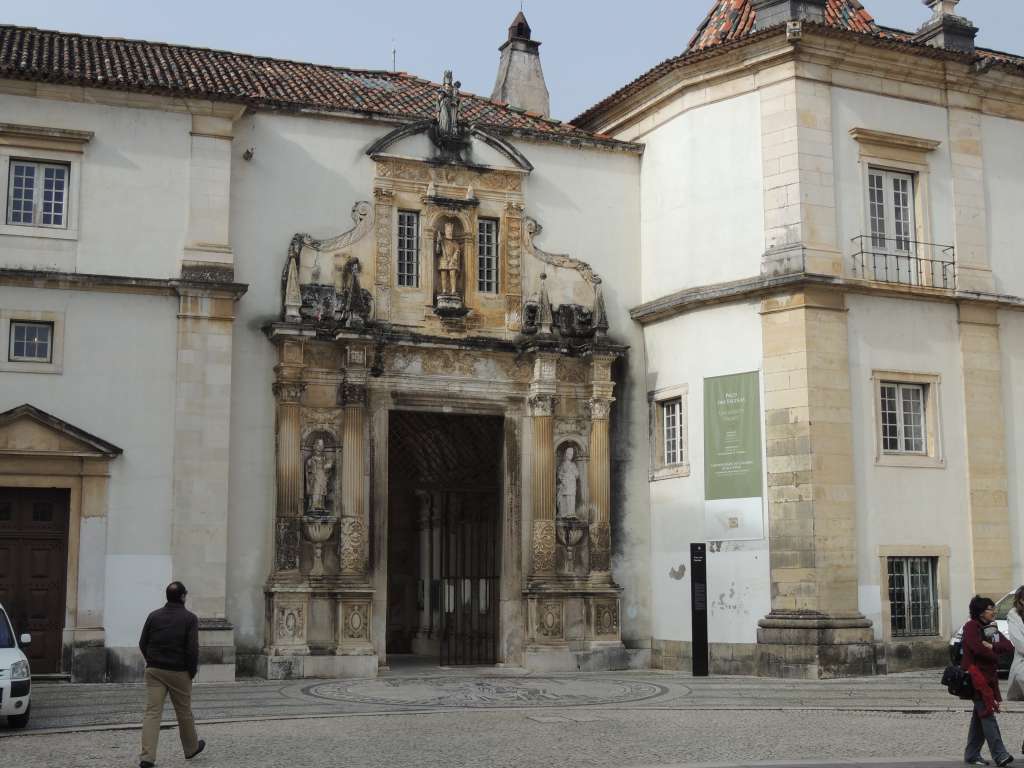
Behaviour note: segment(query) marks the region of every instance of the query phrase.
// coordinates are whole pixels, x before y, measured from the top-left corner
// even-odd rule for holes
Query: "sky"
[[[498,46],[507,38],[507,29],[520,8],[520,0],[289,0],[285,2],[208,0],[35,0],[22,3],[4,3],[0,22],[65,31],[193,45],[352,68],[391,69],[397,49],[397,69],[439,82],[445,69],[452,69],[465,90],[490,97],[498,64]],[[662,60],[680,54],[712,4],[710,0],[526,0],[523,5],[535,39],[541,41],[542,62],[551,98],[552,116],[567,121]],[[1024,0],[962,0],[957,11],[980,27],[978,45],[1024,55]],[[916,30],[931,15],[921,0],[861,0],[881,25]]]

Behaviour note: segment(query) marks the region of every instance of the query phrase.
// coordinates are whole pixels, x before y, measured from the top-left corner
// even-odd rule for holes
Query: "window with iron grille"
[[[882,382],[880,388],[880,406],[882,450],[887,453],[928,454],[927,424],[926,420],[927,384],[915,384],[891,382]]]
[[[937,569],[937,557],[889,557],[887,561],[891,632],[893,637],[921,636],[939,635],[939,625],[936,573]]]
[[[54,228],[67,228],[67,205],[70,168],[64,164],[34,162],[25,160],[11,160],[9,168],[9,177],[6,224]]]
[[[481,219],[478,223],[478,291],[482,293],[498,293],[498,221],[493,219]]]
[[[397,282],[399,287],[419,287],[419,230],[420,218],[418,212],[410,211],[399,211],[398,218]]]
[[[12,320],[10,324],[9,355],[9,361],[26,362],[39,362],[48,363],[52,361],[53,324],[49,323],[28,322]]]

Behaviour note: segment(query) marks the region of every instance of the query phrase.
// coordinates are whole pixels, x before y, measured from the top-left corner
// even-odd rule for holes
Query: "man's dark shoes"
[[[980,756],[969,760],[965,760],[965,763],[969,765],[985,766],[989,766],[991,763]]]
[[[1008,755],[1000,760],[996,761],[997,768],[1003,768],[1008,765],[1014,761],[1013,755]]]
[[[155,764],[151,762],[147,761],[140,761],[139,766],[139,768],[154,768]]]
[[[191,755],[187,755],[185,759],[191,759],[199,755],[205,748],[206,744],[205,740],[199,739],[197,749]]]

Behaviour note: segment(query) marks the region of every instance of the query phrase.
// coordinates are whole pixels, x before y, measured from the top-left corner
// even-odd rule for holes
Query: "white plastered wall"
[[[635,139],[645,144],[641,178],[641,232],[643,301],[648,301],[683,289],[759,276],[764,248],[764,205],[759,94],[751,93],[689,110],[666,121]]]
[[[988,217],[988,240],[997,293],[1024,296],[1024,219],[1021,215],[1021,202],[1024,196],[1024,122],[985,115],[982,119],[984,163]],[[1015,336],[1003,334],[1003,343],[1024,344],[1024,338],[1019,333]]]
[[[79,613],[102,614],[107,647],[134,647],[147,613],[162,604],[170,566],[171,499],[177,299],[171,297],[0,287],[0,308],[11,311],[30,310],[59,313],[64,317],[63,366],[62,373],[1,373],[0,412],[27,403],[122,448],[124,453],[109,462],[110,474],[107,519],[89,518],[82,522]],[[107,553],[104,568],[89,566],[97,549]]]
[[[0,235],[0,268],[42,268],[60,271],[137,277],[172,278],[178,274],[189,204],[189,165],[191,117],[187,114],[0,94],[0,114],[10,123],[94,132],[93,138],[85,144],[81,155],[68,154],[65,160],[80,159],[80,180],[71,179],[71,191],[78,190],[78,197],[68,203],[75,208],[79,227],[78,239],[66,240],[40,236]],[[14,157],[34,158],[33,150],[11,149]],[[46,153],[49,159],[61,159],[61,154]],[[6,163],[0,171],[6,177]]]
[[[879,547],[949,547],[951,617],[943,617],[949,627],[964,614],[971,592],[972,574],[964,434],[963,391],[957,310],[954,304],[884,298],[847,294],[851,396],[857,514],[857,546],[860,611],[873,622],[877,640],[883,638],[882,605],[884,585],[880,584]],[[936,467],[883,466],[876,463],[877,417],[874,371],[938,375],[938,419],[942,464]]]
[[[257,652],[262,645],[264,615],[263,588],[270,570],[275,499],[275,405],[272,389],[277,350],[260,330],[262,325],[279,317],[281,309],[281,274],[291,237],[299,231],[326,238],[353,228],[350,211],[356,201],[373,199],[374,163],[364,154],[367,147],[390,128],[366,123],[256,113],[236,122],[232,169],[231,232],[236,281],[250,285],[247,294],[237,305],[233,352],[227,594],[227,615],[235,627],[235,642],[243,652]],[[242,153],[251,146],[255,150],[251,161],[243,160]]]
[[[762,333],[759,301],[747,301],[707,308],[650,325],[645,330],[648,392],[688,384],[688,418],[687,433],[690,462],[690,476],[650,482],[651,528],[652,545],[650,563],[654,639],[691,641],[690,559],[689,544],[707,541],[705,531],[703,433],[703,382],[705,378],[762,369]],[[707,559],[709,641],[713,643],[756,643],[757,620],[767,615],[771,607],[768,538],[758,541],[731,542],[709,543]]]
[[[639,266],[639,158],[633,153],[599,150],[582,150],[555,144],[522,142],[517,145],[535,167],[525,186],[526,214],[540,221],[544,229],[537,242],[544,250],[568,254],[589,263],[600,276],[610,324],[610,339],[629,346],[621,377],[616,378],[615,405],[611,417],[611,484],[614,545],[613,578],[622,588],[622,638],[629,647],[641,647],[649,641],[651,616],[647,563],[650,550],[646,481],[648,442],[644,381],[643,337],[640,326],[630,319],[627,310],[640,303]],[[524,294],[531,294],[543,269],[550,277],[552,303],[568,301],[591,306],[594,292],[575,272],[556,269],[524,255]]]

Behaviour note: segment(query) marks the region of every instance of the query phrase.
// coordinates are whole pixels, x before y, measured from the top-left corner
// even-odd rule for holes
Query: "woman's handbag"
[[[948,665],[944,671],[941,680],[942,685],[946,687],[949,693],[962,699],[974,699],[974,692],[972,682],[969,673],[958,665]]]

